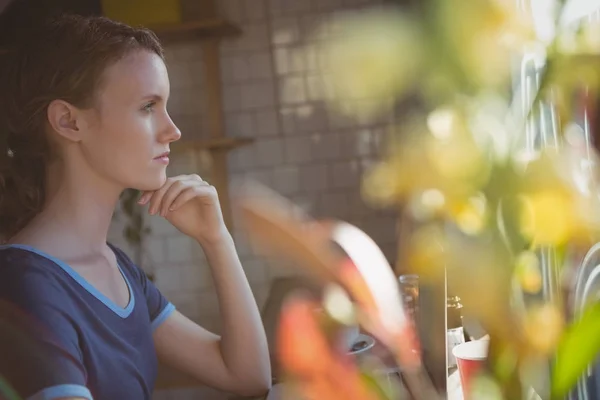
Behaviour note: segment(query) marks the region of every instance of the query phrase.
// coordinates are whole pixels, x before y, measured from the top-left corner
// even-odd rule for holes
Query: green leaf
[[[552,379],[552,399],[562,399],[575,384],[585,371],[589,364],[595,360],[600,350],[600,303],[593,303],[585,312],[580,320],[569,327],[563,336],[559,345],[553,370]]]

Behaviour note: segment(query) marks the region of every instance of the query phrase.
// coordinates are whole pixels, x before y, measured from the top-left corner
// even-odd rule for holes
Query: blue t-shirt
[[[129,288],[129,304],[123,309],[94,288],[66,263],[28,246],[10,245],[0,247],[0,388],[8,384],[21,399],[50,400],[66,397],[80,397],[91,400],[150,399],[157,373],[157,358],[151,333],[174,311],[174,306],[165,299],[145,274],[120,250],[111,246],[116,255],[119,268]]]

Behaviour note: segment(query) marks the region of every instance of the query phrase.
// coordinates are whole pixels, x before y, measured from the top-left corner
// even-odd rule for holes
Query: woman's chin
[[[152,179],[148,179],[144,181],[139,182],[136,186],[137,189],[141,191],[154,191],[159,189],[165,185],[167,178],[165,173],[163,176],[157,177],[153,177]]]

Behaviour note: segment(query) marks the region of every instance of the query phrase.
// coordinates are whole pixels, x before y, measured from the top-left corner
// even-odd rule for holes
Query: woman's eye
[[[143,107],[144,112],[145,111],[150,112],[152,111],[155,104],[155,102],[151,102],[147,104]]]

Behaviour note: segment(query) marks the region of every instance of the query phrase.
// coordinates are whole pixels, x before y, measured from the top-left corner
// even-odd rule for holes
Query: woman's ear
[[[74,142],[78,142],[82,140],[81,123],[79,120],[82,116],[79,110],[68,102],[61,100],[54,100],[49,104],[47,111],[48,120],[52,130],[64,139]]]

